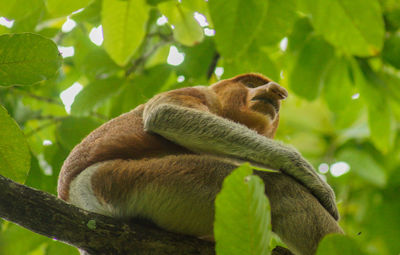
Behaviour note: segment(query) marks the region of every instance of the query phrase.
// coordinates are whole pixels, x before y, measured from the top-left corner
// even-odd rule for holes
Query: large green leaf
[[[340,127],[347,127],[351,124],[357,119],[361,109],[361,100],[356,98],[352,98],[358,91],[352,81],[350,76],[348,63],[345,58],[335,58],[333,62],[327,72],[326,78],[324,80],[324,96],[329,108],[334,114],[335,119],[335,123]]]
[[[76,97],[73,104],[72,103],[71,110],[72,114],[81,115],[87,114],[96,109],[103,103],[113,95],[118,92],[118,90],[123,82],[123,80],[116,78],[108,78],[110,79],[97,80],[84,87],[84,88]]]
[[[183,47],[182,51],[185,55],[185,59],[182,65],[177,66],[178,71],[179,69],[179,74],[183,74],[185,76],[190,79],[193,78],[202,78],[206,79],[209,69],[214,57],[216,52],[214,42],[211,38],[206,38],[203,42],[193,47]]]
[[[0,36],[0,85],[27,85],[51,78],[56,74],[62,62],[62,58],[58,51],[57,47],[54,42],[39,35],[28,33],[21,34],[6,34]]]
[[[193,16],[194,12],[185,7],[177,1],[169,1],[158,5],[158,7],[163,14],[168,18],[169,23],[173,25],[174,27],[173,33],[175,40],[186,46],[191,46],[195,45],[199,43],[203,40],[204,36],[203,30],[199,24]]]
[[[91,24],[96,27],[100,25],[101,23],[101,18],[102,0],[96,0],[92,2],[92,3],[85,7],[83,11],[71,15],[71,18],[77,22],[87,22]]]
[[[0,241],[1,245],[0,250],[1,254],[14,255],[79,255],[78,249],[63,243],[57,242],[42,235],[37,234],[15,224],[10,223],[5,231],[1,232],[0,237]]]
[[[142,74],[136,77],[131,81],[124,84],[119,93],[112,101],[113,105],[112,104],[111,116],[114,117],[129,111],[133,109],[140,104],[144,103],[156,94],[163,91],[168,90],[169,81],[171,76],[172,70],[171,66],[166,64],[161,64],[145,70]]]
[[[22,132],[19,128],[17,124],[8,114],[6,110],[0,104],[0,174],[10,178],[18,182],[24,182],[28,174],[30,165],[30,154],[27,142]]]
[[[392,238],[400,236],[400,217],[398,217],[400,209],[399,191],[400,187],[400,180],[398,171],[393,171],[389,179],[391,183],[387,188],[375,192],[372,197],[369,197],[369,201],[371,205],[364,218],[363,222],[360,223],[365,230],[366,236],[365,234],[366,239],[365,243],[369,244],[374,243],[379,243],[379,246],[384,247],[385,252],[381,252],[380,254],[388,255],[397,254],[400,250],[400,242],[398,242],[398,238]],[[369,235],[368,233],[374,233],[373,235]]]
[[[322,83],[325,72],[332,57],[333,57],[334,51],[332,47],[322,39],[315,37],[311,37],[305,44],[300,53],[290,75],[289,84],[292,90],[297,94],[309,100],[313,100],[317,98],[322,88]]]
[[[292,32],[288,38],[288,46],[287,51],[296,56],[298,55],[298,54],[304,46],[308,41],[308,40],[311,36],[313,31],[313,29],[308,18],[300,18],[294,23]]]
[[[400,69],[400,34],[394,34],[389,37],[385,42],[384,47],[382,54],[383,60],[392,65],[395,67]]]
[[[395,123],[392,115],[392,111],[389,100],[387,100],[388,95],[385,93],[387,86],[383,80],[375,73],[365,61],[359,61],[361,72],[357,65],[353,63],[353,70],[360,92],[360,96],[367,105],[368,111],[368,121],[370,132],[370,137],[375,146],[384,153],[388,152],[394,146],[394,139],[396,134]]]
[[[61,0],[46,0],[46,4],[49,11],[52,15],[56,17],[68,15],[77,10],[85,7],[95,0],[67,0],[69,1]]]
[[[20,20],[28,16],[42,6],[43,3],[42,0],[4,0],[0,1],[0,16],[3,16],[8,18],[9,19],[16,19]]]
[[[326,40],[337,47],[342,49],[345,53],[361,56],[377,55],[383,46],[384,32],[384,25],[379,2],[375,0],[303,0],[308,3],[310,11],[312,15],[312,22],[317,32],[323,35]]]
[[[280,77],[279,76],[279,72],[274,62],[271,60],[267,51],[258,47],[254,42],[247,50],[246,52],[233,60],[227,59],[224,65],[225,69],[223,78],[229,78],[238,74],[250,72],[256,72],[261,73],[267,76],[273,80],[278,81]]]
[[[355,240],[347,236],[335,234],[330,234],[332,235],[328,235],[320,242],[316,255],[337,255],[341,254],[346,255],[362,255],[364,254]]]
[[[216,33],[215,38],[217,47],[222,56],[226,58],[233,58],[237,55],[241,54],[250,44],[262,25],[268,9],[268,1],[250,0],[209,0],[209,7],[210,13]]]
[[[384,170],[368,152],[362,150],[352,149],[346,149],[337,154],[337,160],[346,162],[350,165],[351,169],[350,170],[354,172],[359,176],[373,184],[381,187],[385,186],[387,179],[386,174]]]
[[[288,32],[292,29],[294,21],[297,17],[296,12],[296,0],[286,0],[284,1],[269,1],[268,11],[260,28],[260,30],[256,35],[255,39],[259,45],[272,44],[279,42],[283,38],[288,35]]]
[[[141,44],[144,38],[146,30],[146,25],[149,15],[148,13],[149,9],[145,0],[128,0],[124,1],[116,0],[103,0],[102,11],[102,19],[104,38],[104,47],[113,60],[118,64],[122,66],[126,65],[129,60]]]
[[[68,150],[72,150],[74,146],[80,142],[87,135],[102,123],[90,117],[75,117],[71,116],[63,120],[57,129],[56,133],[59,141],[64,148]]]
[[[269,204],[264,192],[264,184],[260,178],[252,175],[252,170],[249,164],[245,164],[233,172],[224,180],[223,187],[216,199],[215,205],[216,209],[215,216],[214,231],[216,243],[216,251],[218,255],[228,254],[229,255],[261,255],[268,254],[269,250],[269,244],[271,237]]]
[[[80,67],[82,71],[88,78],[92,80],[96,80],[102,77],[106,77],[122,69],[117,65],[116,65],[105,51],[101,48],[95,48],[87,53],[80,63]]]

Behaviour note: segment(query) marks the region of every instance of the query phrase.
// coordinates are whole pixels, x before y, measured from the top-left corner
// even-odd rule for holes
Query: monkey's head
[[[249,73],[237,76],[233,78],[221,81],[209,87],[217,94],[222,107],[219,115],[245,125],[261,134],[270,138],[273,138],[279,123],[279,118],[280,100],[285,99],[288,95],[287,90],[263,75]]]

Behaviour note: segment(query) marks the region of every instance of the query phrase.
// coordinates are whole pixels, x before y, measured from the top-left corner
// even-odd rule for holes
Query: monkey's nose
[[[280,100],[285,99],[288,95],[288,94],[287,90],[278,84],[274,82],[270,82],[264,85],[265,87],[266,85],[267,94],[268,94],[275,97],[276,99]]]

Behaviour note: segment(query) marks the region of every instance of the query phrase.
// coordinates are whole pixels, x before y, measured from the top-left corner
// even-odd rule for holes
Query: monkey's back
[[[143,130],[143,123],[142,116],[144,105],[141,105],[131,111],[121,115],[105,123],[92,132],[77,145],[73,149],[65,161],[61,169],[58,182],[58,196],[62,199],[68,201],[69,195],[69,186],[72,180],[89,166],[99,162],[115,159],[137,159],[161,156],[185,151],[185,149],[155,134],[151,134]]]

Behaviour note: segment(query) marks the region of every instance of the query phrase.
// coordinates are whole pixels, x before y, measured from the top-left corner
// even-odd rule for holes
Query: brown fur
[[[166,211],[166,215],[174,215],[174,210],[182,210],[200,221],[201,227],[195,226],[179,230],[179,219],[176,227],[170,227],[168,222],[159,221],[155,223],[167,229],[174,229],[179,232],[201,236],[212,235],[212,228],[215,196],[220,189],[223,179],[238,165],[231,159],[219,156],[201,155],[183,145],[179,145],[157,134],[145,131],[143,116],[147,116],[160,105],[176,105],[180,107],[194,109],[216,115],[244,125],[260,134],[269,138],[273,138],[279,123],[280,100],[287,96],[287,91],[264,76],[256,74],[243,74],[230,79],[221,81],[209,87],[196,87],[179,89],[159,94],[143,105],[104,124],[90,134],[74,148],[64,164],[60,173],[58,187],[59,197],[68,201],[71,182],[83,171],[95,163],[103,162],[91,178],[93,192],[100,202],[118,208],[119,216],[130,217],[123,213],[128,211],[132,197],[145,192],[147,201],[153,201],[155,206],[159,206]],[[281,237],[296,254],[313,254],[320,239],[329,232],[342,232],[336,221],[306,187],[287,175],[280,173],[270,173],[258,172],[264,181],[271,204],[273,230]],[[296,153],[287,157],[291,160],[297,158]],[[159,194],[174,194],[166,199]],[[140,217],[153,219],[148,215],[136,215]],[[177,205],[175,200],[183,201]]]
[[[174,192],[174,199],[188,201],[185,206],[197,211],[203,210],[206,215],[213,215],[214,207],[214,198],[221,187],[223,180],[238,165],[230,163],[227,159],[212,156],[183,154],[178,156],[173,155],[160,158],[137,160],[115,160],[109,161],[92,177],[94,192],[106,202],[110,203],[114,206],[120,208],[129,203],[129,198],[132,193],[145,190],[147,186],[154,186]],[[261,177],[265,184],[265,189],[271,205],[272,228],[296,254],[314,254],[318,243],[327,233],[342,232],[334,218],[327,212],[313,195],[303,186],[290,177],[281,173],[273,173],[256,171],[255,173]],[[209,232],[199,233],[192,233],[204,236],[212,235],[213,216],[201,222],[206,225]],[[155,190],[153,199],[157,199],[159,193]],[[196,200],[189,201],[191,200],[184,197],[196,197]],[[146,219],[146,214],[138,216]]]
[[[113,159],[139,159],[147,157],[152,157],[165,155],[171,153],[179,153],[187,150],[167,140],[162,138],[155,134],[146,133],[143,129],[142,117],[143,105],[108,122],[99,127],[91,133],[79,144],[74,148],[64,163],[58,181],[58,196],[63,199],[68,201],[69,186],[71,182],[78,174],[91,165],[95,163]]]

